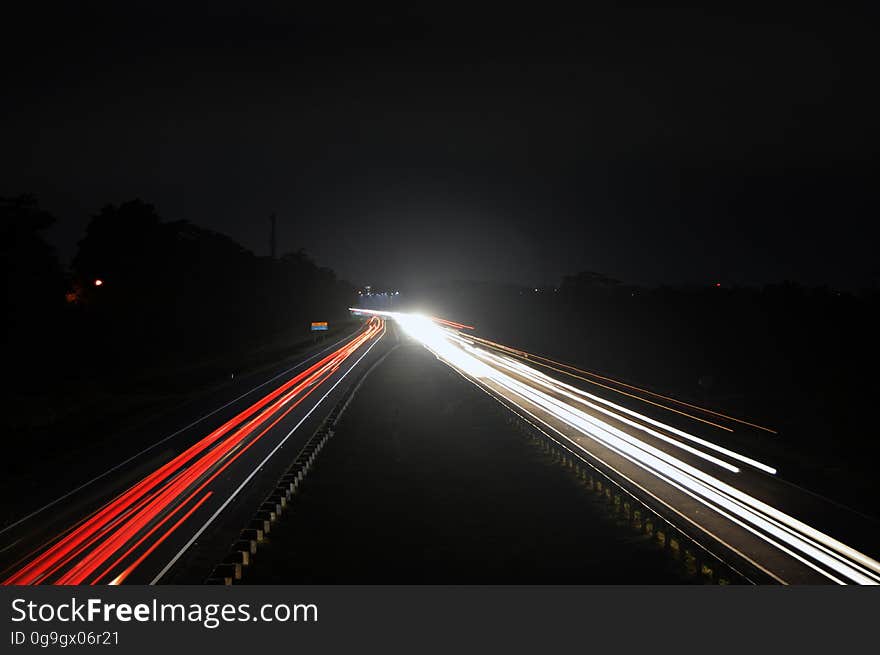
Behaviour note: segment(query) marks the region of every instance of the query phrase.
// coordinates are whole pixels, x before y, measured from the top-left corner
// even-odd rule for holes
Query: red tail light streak
[[[154,550],[193,515],[212,495],[211,483],[335,373],[342,363],[362,346],[379,335],[384,329],[383,320],[374,316],[357,335],[342,346],[284,383],[167,462],[106,504],[12,567],[15,571],[5,570],[4,585],[53,584],[71,585],[78,584],[122,583]]]

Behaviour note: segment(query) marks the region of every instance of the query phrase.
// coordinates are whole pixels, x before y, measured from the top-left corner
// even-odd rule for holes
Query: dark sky
[[[100,4],[82,2],[6,16],[3,22],[2,172],[0,194],[33,193],[62,220],[52,235],[63,255],[70,256],[89,216],[105,203],[143,197],[169,219],[185,219],[228,234],[262,255],[268,250],[268,214],[278,212],[281,250],[304,249],[355,283],[400,283],[467,277],[552,285],[564,274],[589,268],[636,283],[757,283],[787,279],[857,287],[880,281],[876,252],[877,192],[872,162],[878,146],[876,10],[803,8],[787,11],[711,3],[716,9],[607,9],[571,14],[437,4],[400,14],[352,13],[337,3],[250,3],[244,11],[218,1],[197,10],[135,2]],[[307,4],[331,8],[304,12],[290,8]]]

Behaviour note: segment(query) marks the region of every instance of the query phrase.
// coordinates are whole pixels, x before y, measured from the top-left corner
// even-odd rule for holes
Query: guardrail
[[[475,385],[496,401],[507,422],[519,430],[535,445],[556,459],[557,463],[570,470],[586,488],[609,505],[618,521],[626,523],[629,528],[654,540],[669,556],[682,564],[685,573],[707,584],[765,584],[774,582],[770,577],[720,544],[708,543],[700,536],[691,533],[667,518],[649,499],[643,498],[631,491],[597,460],[592,461],[566,444],[564,440],[553,436],[482,385]]]
[[[237,540],[233,542],[227,555],[213,569],[205,584],[218,585],[231,585],[241,581],[245,571],[252,563],[258,549],[279,519],[286,513],[309,473],[313,469],[318,455],[335,432],[335,426],[368,376],[398,346],[394,346],[350,384],[344,394],[296,456],[292,464],[280,478],[272,491],[268,494],[248,525],[241,531]]]

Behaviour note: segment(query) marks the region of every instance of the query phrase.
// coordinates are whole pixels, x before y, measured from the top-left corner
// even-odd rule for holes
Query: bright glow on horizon
[[[407,314],[399,313],[394,315],[394,319],[404,332],[421,343],[439,357],[454,367],[476,378],[491,378],[495,372],[491,368],[463,349],[459,347],[450,340],[448,331],[438,326],[431,318],[416,314]]]

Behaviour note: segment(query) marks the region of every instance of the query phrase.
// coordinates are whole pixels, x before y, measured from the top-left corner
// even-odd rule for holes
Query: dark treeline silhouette
[[[44,237],[45,231],[55,223],[54,217],[39,208],[35,199],[29,195],[12,198],[0,198],[0,244],[4,281],[4,293],[3,304],[6,314],[5,329],[8,355],[27,355],[20,350],[24,342],[39,344],[47,342],[57,327],[56,323],[63,309],[66,280],[57,256]]]
[[[880,295],[875,288],[850,293],[829,288],[811,288],[788,282],[760,287],[646,288],[629,285],[590,271],[564,277],[559,287],[540,289],[468,281],[405,291],[409,307],[477,326],[478,334],[636,384],[771,425],[781,431],[778,437],[748,439],[737,432],[733,443],[777,463],[786,476],[825,493],[876,514],[875,462],[880,454],[880,443],[869,428],[880,391],[880,343]]]
[[[105,208],[92,220],[72,262],[74,283],[90,328],[107,340],[111,350],[123,354],[133,347],[142,348],[161,357],[178,357],[183,353],[199,354],[215,352],[226,344],[249,344],[285,330],[306,329],[310,320],[339,318],[354,290],[349,285],[339,282],[331,270],[316,266],[302,251],[285,255],[277,260],[256,256],[228,237],[183,221],[163,222],[152,206],[138,200]]]
[[[275,339],[309,338],[308,321],[346,318],[346,309],[354,295],[354,288],[338,279],[330,269],[318,267],[302,250],[276,259],[256,256],[228,237],[183,220],[163,221],[153,206],[139,200],[104,207],[89,224],[68,271],[64,271],[42,234],[55,220],[29,196],[2,200],[3,256],[6,280],[7,336],[7,369],[32,393],[42,393],[65,381],[103,382],[117,387],[150,371],[240,353]]]

